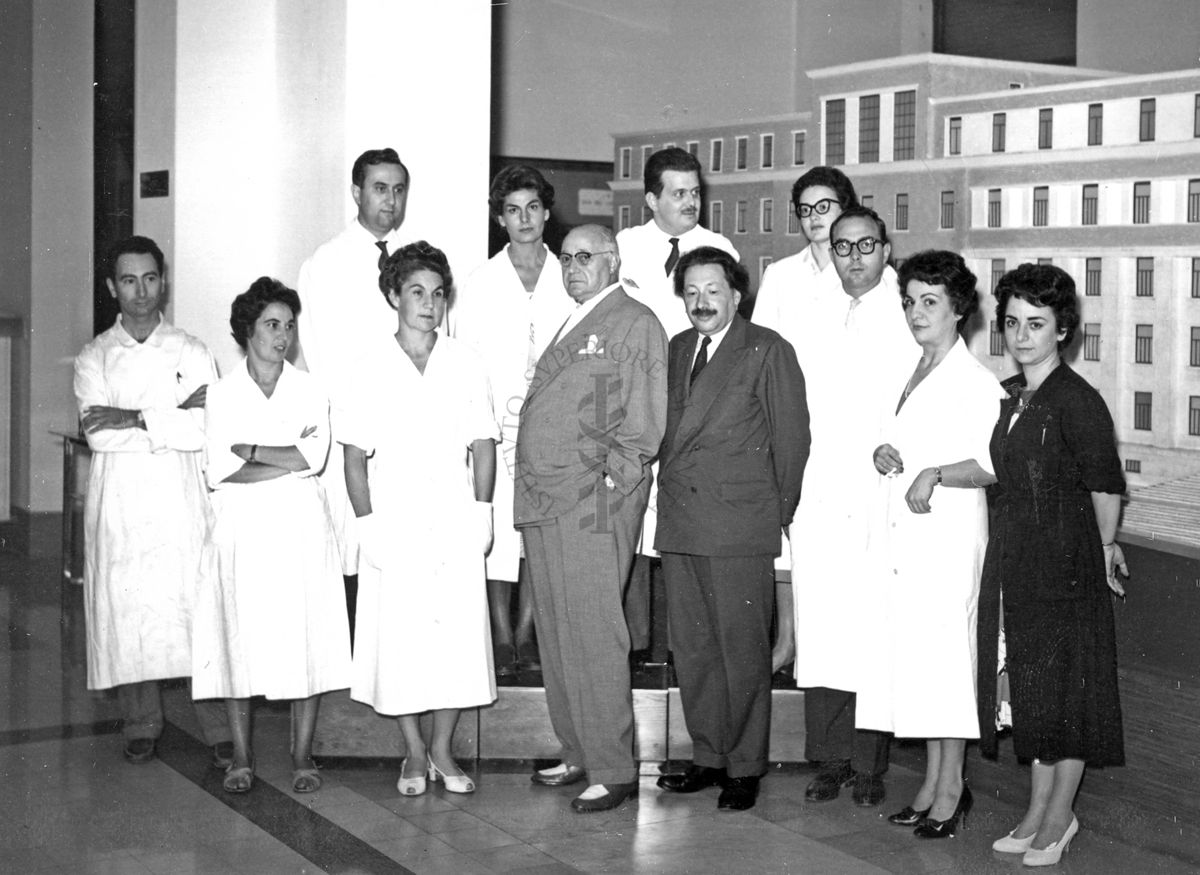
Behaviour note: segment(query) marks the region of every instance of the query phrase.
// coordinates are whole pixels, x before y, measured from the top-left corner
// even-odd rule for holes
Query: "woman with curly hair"
[[[230,320],[233,336],[246,353],[246,360],[208,390],[205,414],[207,471],[215,518],[213,534],[219,565],[216,588],[199,596],[194,637],[194,697],[227,699],[235,756],[223,782],[226,791],[242,794],[250,789],[254,778],[250,696],[292,700],[293,789],[300,793],[318,790],[322,782],[310,755],[321,693],[349,685],[350,649],[340,562],[323,489],[315,475],[323,469],[329,449],[329,402],[312,377],[285,361],[295,336],[300,303],[297,293],[273,278],[261,277],[233,301]]]
[[[1025,866],[1055,865],[1079,829],[1072,805],[1086,766],[1110,766],[1124,763],[1122,724],[1118,693],[1112,592],[1124,594],[1117,572],[1129,574],[1121,548],[1115,541],[1124,481],[1116,448],[1112,418],[1101,395],[1061,360],[1081,320],[1074,282],[1062,269],[1051,265],[1024,264],[1000,278],[996,288],[997,314],[1008,350],[1022,371],[1002,384],[1009,391],[991,437],[991,455],[998,481],[989,491],[991,526],[979,601],[979,715],[982,753],[996,756],[997,665],[1006,664],[1010,691],[1014,753],[1031,764],[1030,803],[1018,826],[993,844],[995,851],[1024,854]],[[1000,630],[1006,647],[999,652]]]
[[[497,696],[492,667],[484,560],[492,541],[492,506],[498,432],[485,367],[474,350],[439,332],[454,282],[444,253],[423,241],[403,247],[387,258],[380,277],[380,289],[399,319],[394,344],[379,350],[379,359],[364,362],[361,390],[337,415],[338,440],[345,445],[345,473],[349,496],[358,522],[361,549],[352,696],[386,715],[397,715],[407,752],[397,785],[401,795],[420,795],[429,781],[441,780],[450,792],[470,793],[476,785],[452,760],[451,744],[460,709],[491,703]],[[432,711],[432,737],[423,738],[418,717]]]

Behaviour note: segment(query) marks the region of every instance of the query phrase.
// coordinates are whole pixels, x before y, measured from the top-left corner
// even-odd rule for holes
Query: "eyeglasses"
[[[837,240],[832,243],[832,248],[837,255],[841,257],[848,257],[853,249],[857,248],[858,252],[864,255],[869,255],[873,253],[877,244],[882,244],[883,241],[873,237],[866,237],[853,241],[842,239]]]
[[[839,205],[839,201],[834,199],[824,198],[810,205],[801,203],[797,208],[800,217],[803,218],[809,217],[814,212],[820,215],[825,215],[833,205]]]
[[[593,253],[581,249],[573,254],[565,252],[559,255],[558,260],[563,268],[569,267],[573,259],[581,268],[586,268],[594,256],[604,254],[612,254],[614,250],[605,250]]]

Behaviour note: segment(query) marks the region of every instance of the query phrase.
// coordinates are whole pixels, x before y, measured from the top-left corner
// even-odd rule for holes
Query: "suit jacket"
[[[536,366],[522,410],[516,445],[514,519],[517,527],[555,520],[589,498],[597,487],[605,489],[604,476],[612,479],[617,500],[608,504],[615,511],[622,497],[629,496],[650,477],[650,463],[661,442],[666,419],[667,339],[653,312],[618,288],[609,293],[580,323],[544,351]]]
[[[735,316],[721,344],[692,387],[688,385],[699,334],[695,327],[679,334],[670,343],[667,429],[661,450],[656,547],[659,551],[708,556],[778,555],[782,527],[790,524],[798,502],[811,442],[804,378],[791,345],[775,332]]]

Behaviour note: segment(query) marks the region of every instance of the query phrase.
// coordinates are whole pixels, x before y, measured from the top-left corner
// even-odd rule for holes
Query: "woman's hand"
[[[1105,561],[1107,585],[1113,592],[1122,598],[1125,598],[1125,588],[1117,576],[1118,569],[1127,580],[1130,575],[1122,549],[1115,541],[1103,547],[1103,552]]]
[[[189,409],[203,409],[206,404],[206,396],[207,384],[200,386],[189,395],[190,396],[178,405],[178,409],[188,410]]]
[[[926,468],[918,474],[906,493],[905,499],[911,512],[919,514],[929,513],[931,509],[930,501],[934,488],[937,484],[937,471],[933,468]]]
[[[876,469],[880,474],[887,475],[902,473],[903,469],[902,459],[898,451],[889,444],[885,443],[875,449],[873,455],[873,462]]]

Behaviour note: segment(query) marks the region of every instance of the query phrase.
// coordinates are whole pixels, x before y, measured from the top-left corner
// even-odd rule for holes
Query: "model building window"
[[[845,163],[845,99],[840,99],[826,101],[826,135],[826,165],[839,165]]]
[[[1136,263],[1136,297],[1152,297],[1154,293],[1154,259],[1150,257],[1138,257]]]
[[[1148,392],[1134,392],[1134,429],[1139,430],[1151,430],[1152,426],[1152,393]]]
[[[940,228],[945,229],[952,229],[954,226],[954,191],[942,191],[941,196]]]
[[[906,193],[897,193],[896,200],[894,224],[895,231],[903,231],[908,230],[909,224],[909,195]]]
[[[1034,187],[1033,198],[1033,209],[1032,224],[1037,227],[1045,227],[1048,223],[1049,188],[1045,186]]]
[[[719,234],[723,233],[723,202],[718,200],[710,202],[710,211],[709,230],[713,231]]]
[[[773,233],[773,198],[766,198],[761,200],[760,205],[760,224],[761,232],[765,234]]]
[[[1096,225],[1098,218],[1098,184],[1085,184],[1083,188],[1081,224],[1086,225]]]
[[[631,147],[622,147],[619,154],[620,178],[625,179],[631,178],[631,159],[632,152]]]
[[[740,136],[735,139],[735,170],[746,170],[748,166],[748,138],[744,136]]]
[[[893,130],[894,139],[893,150],[893,160],[910,160],[915,157],[916,105],[916,92],[911,90],[894,93],[894,107]]]
[[[774,166],[774,134],[763,134],[761,137],[761,159],[760,164],[763,169],[768,169]]]
[[[793,166],[800,166],[805,164],[805,150],[806,132],[802,131],[795,131],[793,134]]]
[[[868,95],[859,98],[859,163],[866,163],[878,162],[879,158],[880,130],[880,95]]]
[[[735,233],[740,234],[746,233],[747,228],[746,224],[747,202],[744,200],[738,200],[736,203],[735,222]]]
[[[1086,361],[1100,361],[1101,337],[1101,329],[1099,323],[1085,323],[1083,327],[1083,356]]]
[[[1153,326],[1149,324],[1137,324],[1135,328],[1135,363],[1146,364],[1151,364],[1153,357]]]
[[[1133,224],[1146,224],[1150,222],[1151,200],[1151,185],[1149,181],[1134,183],[1133,208]]]
[[[993,113],[992,138],[992,152],[1006,152],[1006,113]]]
[[[1097,257],[1088,257],[1085,262],[1085,296],[1099,296],[1101,293],[1101,258]]]
[[[962,120],[961,117],[951,117],[949,120],[948,153],[951,155],[961,155]]]
[[[1156,98],[1148,98],[1140,100],[1139,125],[1139,141],[1144,142],[1155,141],[1156,115]]]
[[[1053,109],[1049,108],[1039,109],[1038,149],[1048,149],[1052,148],[1053,136]]]
[[[1099,103],[1089,104],[1088,111],[1088,145],[1102,145],[1103,141],[1103,104]]]
[[[988,195],[987,228],[999,228],[1001,225],[1001,189],[989,189]]]

